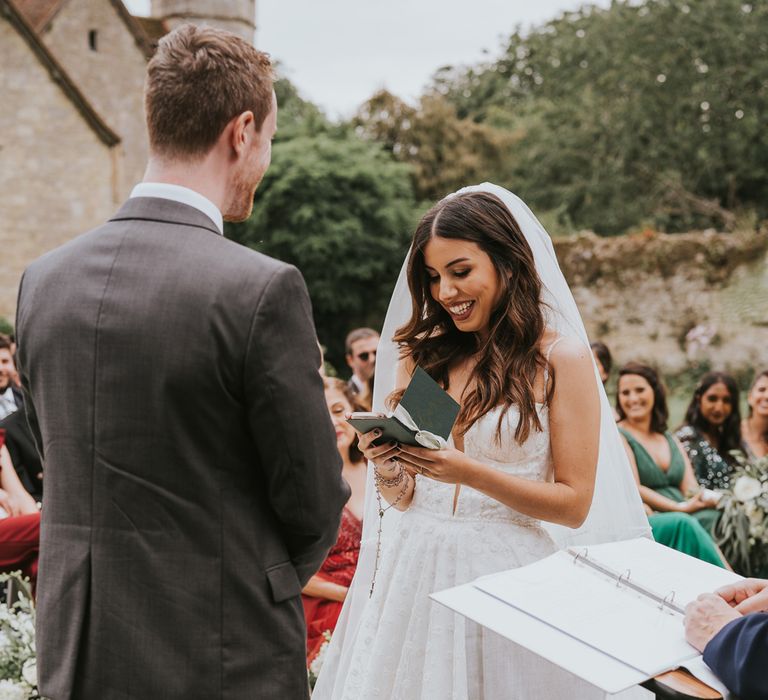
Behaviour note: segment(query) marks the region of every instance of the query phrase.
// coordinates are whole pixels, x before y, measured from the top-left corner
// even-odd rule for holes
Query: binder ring
[[[624,573],[620,574],[617,580],[616,585],[618,587],[620,587],[622,580],[626,580],[628,582],[631,576],[631,570],[627,569]]]
[[[582,558],[587,559],[588,557],[588,548],[586,548],[581,552],[576,553],[574,557],[573,564],[575,565],[581,557]]]
[[[674,602],[675,596],[675,591],[670,591],[664,598],[661,603],[659,607],[662,611],[665,605],[670,606]]]

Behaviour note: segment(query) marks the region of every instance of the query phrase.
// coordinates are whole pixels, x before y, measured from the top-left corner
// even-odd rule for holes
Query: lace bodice
[[[537,403],[538,414],[542,427],[542,432],[532,429],[527,440],[522,445],[515,442],[514,434],[519,418],[519,411],[512,405],[503,418],[500,441],[497,437],[497,428],[501,407],[493,410],[476,421],[464,436],[464,452],[486,465],[526,479],[541,481],[551,479],[552,465],[549,432],[548,410],[546,406]],[[515,522],[521,524],[535,524],[539,522],[519,513],[478,491],[466,486],[461,487],[455,514],[452,515],[455,486],[417,477],[417,484],[411,508],[417,510],[425,510],[434,515],[453,519],[496,520]]]

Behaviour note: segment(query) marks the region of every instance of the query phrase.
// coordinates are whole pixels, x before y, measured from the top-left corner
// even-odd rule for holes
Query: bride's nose
[[[442,277],[439,284],[438,297],[440,302],[447,303],[456,297],[457,291],[451,280],[446,277]]]

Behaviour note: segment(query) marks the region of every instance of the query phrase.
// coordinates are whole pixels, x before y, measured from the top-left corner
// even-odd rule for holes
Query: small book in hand
[[[460,408],[459,404],[451,397],[422,369],[417,367],[398,407],[390,414],[356,412],[351,415],[348,421],[357,431],[364,434],[378,428],[382,430],[382,436],[373,444],[382,444],[393,441],[403,444],[438,449],[447,443]]]

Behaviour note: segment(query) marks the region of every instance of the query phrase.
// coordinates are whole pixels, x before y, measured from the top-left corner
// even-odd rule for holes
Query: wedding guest
[[[337,446],[343,462],[342,475],[351,488],[351,496],[343,511],[339,535],[318,573],[311,577],[303,590],[302,598],[307,628],[307,666],[311,663],[325,640],[324,632],[333,632],[357,566],[362,530],[366,475],[366,463],[357,446],[357,437],[354,430],[344,417],[355,409],[354,398],[346,383],[338,379],[324,377],[325,395],[328,408],[336,433]]]
[[[731,451],[743,449],[740,430],[739,390],[735,380],[731,375],[720,372],[709,372],[701,378],[686,412],[684,424],[675,434],[688,456],[699,484],[706,489],[727,489],[730,485],[730,476],[734,466]]]
[[[372,398],[372,384],[375,367],[376,355],[379,339],[379,334],[371,328],[356,328],[347,335],[345,342],[346,362],[353,372],[348,384],[358,403],[367,410],[370,410]]]
[[[7,449],[3,443],[2,430],[0,432],[0,572],[10,572],[21,570],[22,574],[29,577],[34,587],[36,581],[39,544],[40,512],[35,501],[26,491],[19,480]]]
[[[22,404],[22,396],[20,391],[14,382],[14,378],[17,376],[13,353],[13,343],[9,336],[0,333],[0,419],[18,410]]]
[[[747,399],[749,408],[748,415],[742,422],[741,428],[743,440],[747,455],[752,458],[760,458],[768,455],[768,370],[764,370],[755,379],[749,391]]]
[[[605,384],[609,378],[613,362],[611,353],[606,344],[600,341],[594,341],[590,345],[603,384]]]
[[[690,515],[697,520],[703,529],[687,527],[678,537],[677,549],[693,554],[703,548],[709,550],[715,546],[709,534],[719,514],[713,507],[714,503],[701,493],[688,458],[679,443],[667,429],[668,413],[665,390],[656,372],[648,366],[637,363],[630,363],[620,368],[616,407],[619,418],[619,426],[632,467],[635,471],[642,500],[653,513],[677,512]]]
[[[768,675],[765,671],[768,661],[768,579],[744,579],[738,582],[717,590],[714,594],[703,594],[687,606],[685,620],[686,640],[703,654],[704,661],[732,693],[742,700],[763,700],[768,697]]]

